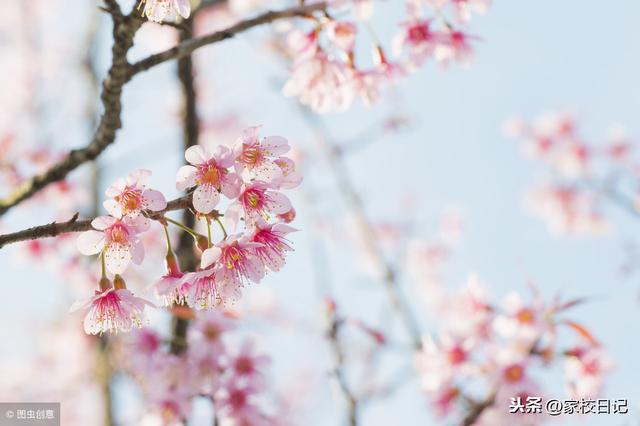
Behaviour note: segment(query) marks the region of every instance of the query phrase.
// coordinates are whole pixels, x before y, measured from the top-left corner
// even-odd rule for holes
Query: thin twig
[[[0,249],[9,244],[23,241],[54,237],[67,233],[80,232],[87,231],[93,229],[91,223],[94,218],[90,219],[78,220],[79,213],[76,213],[71,219],[65,222],[53,222],[48,224],[33,227],[20,231],[4,235],[0,235]],[[167,207],[161,211],[145,211],[145,215],[151,219],[162,221],[165,212],[187,209],[191,206],[191,196],[189,195],[172,200],[167,203]]]
[[[269,11],[255,17],[240,22],[224,30],[214,32],[198,38],[185,40],[175,47],[148,57],[131,65],[127,61],[126,56],[133,44],[135,34],[145,21],[136,12],[124,17],[113,7],[118,5],[115,0],[106,0],[107,7],[111,10],[114,24],[113,37],[112,62],[106,78],[103,83],[102,100],[104,111],[92,140],[86,147],[70,151],[65,158],[42,173],[23,182],[15,191],[5,198],[0,200],[0,217],[13,207],[28,199],[49,184],[62,180],[71,172],[83,164],[96,158],[115,141],[116,132],[121,128],[121,98],[123,87],[135,75],[167,61],[185,57],[201,47],[223,41],[257,26],[288,18],[309,16],[315,11],[322,10],[327,7],[326,2],[274,11]]]
[[[345,201],[364,228],[364,235],[367,244],[376,258],[376,262],[383,270],[383,280],[391,305],[399,316],[412,342],[414,348],[419,351],[422,347],[421,332],[410,306],[403,294],[395,271],[391,264],[384,257],[375,238],[375,232],[367,216],[363,203],[354,187],[349,176],[340,151],[328,141],[330,132],[318,117],[305,108],[301,107],[304,116],[317,133],[320,146],[329,161],[337,180],[337,186]]]

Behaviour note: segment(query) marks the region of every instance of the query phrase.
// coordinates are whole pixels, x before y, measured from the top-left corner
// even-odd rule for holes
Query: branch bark
[[[135,13],[126,16],[122,15],[115,1],[107,0],[108,11],[112,15],[114,23],[113,35],[112,62],[104,83],[101,97],[104,109],[96,131],[91,141],[86,147],[72,151],[61,161],[42,173],[31,178],[24,182],[11,194],[0,201],[0,217],[13,207],[28,199],[48,185],[64,179],[69,173],[85,163],[93,160],[115,141],[116,132],[121,128],[121,98],[123,86],[137,74],[169,60],[186,57],[201,47],[223,41],[257,26],[286,18],[310,16],[312,12],[325,9],[326,3],[322,2],[275,11],[269,11],[250,19],[242,21],[224,30],[215,32],[198,38],[183,41],[175,47],[132,64],[128,64],[126,56],[133,45],[134,35],[145,21]]]
[[[195,83],[195,77],[192,57],[188,55],[179,59],[177,74],[181,89],[183,101],[182,114],[182,146],[184,150],[199,143],[199,121],[197,109],[197,97]],[[172,333],[170,347],[171,353],[180,354],[187,348],[186,337],[189,325],[189,320],[178,316],[173,316]],[[176,250],[184,270],[194,270],[197,265],[197,260],[193,251],[193,243],[191,238],[188,234],[182,233]],[[187,42],[192,37],[193,25],[193,20],[189,19],[184,22],[185,27],[180,33],[180,44]],[[195,221],[194,216],[185,212],[182,222],[193,228]]]
[[[71,219],[65,222],[53,222],[48,224],[33,227],[20,231],[4,235],[0,235],[0,249],[9,244],[23,241],[54,237],[67,233],[87,231],[93,229],[91,225],[93,219],[78,220],[79,213],[76,213]],[[187,209],[191,206],[191,196],[189,195],[168,201],[166,209],[157,212],[149,211],[145,211],[145,215],[151,219],[156,220],[161,220],[165,213],[171,211]]]
[[[113,34],[114,42],[112,49],[112,62],[106,78],[103,82],[101,98],[104,110],[91,142],[84,148],[70,151],[67,157],[41,174],[35,176],[21,184],[11,195],[0,201],[0,216],[16,205],[29,198],[51,183],[62,180],[73,170],[82,164],[95,159],[115,140],[116,131],[121,127],[121,98],[122,88],[130,78],[128,71],[129,65],[125,56],[133,45],[134,35],[143,23],[143,19],[136,15],[122,16],[117,10],[111,10],[114,22]]]

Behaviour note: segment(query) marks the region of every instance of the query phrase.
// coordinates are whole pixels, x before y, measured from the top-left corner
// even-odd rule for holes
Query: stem
[[[219,218],[219,217],[214,218],[219,225],[223,233],[224,239],[226,240],[228,236],[227,232]]]
[[[184,231],[188,233],[196,239],[199,237],[198,233],[194,230],[179,222],[169,218],[165,217],[165,220],[170,223],[178,227]]]
[[[163,228],[165,233],[167,244],[167,253],[168,255],[172,253],[172,248],[171,241],[167,226],[163,225]]]
[[[101,278],[107,278],[106,273],[105,258],[104,253],[104,249],[101,253],[100,258],[101,256]]]
[[[207,216],[206,220],[207,228],[208,248],[209,248],[212,246],[211,227],[211,223],[209,218]]]

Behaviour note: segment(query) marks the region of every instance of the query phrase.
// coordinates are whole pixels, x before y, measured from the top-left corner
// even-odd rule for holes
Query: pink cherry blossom
[[[348,53],[352,52],[355,46],[357,31],[357,26],[351,22],[343,21],[332,21],[328,26],[328,39],[341,50]]]
[[[144,248],[137,235],[147,230],[149,224],[143,216],[132,216],[128,215],[120,219],[110,216],[99,216],[90,223],[95,230],[86,231],[80,235],[77,241],[78,248],[82,254],[91,255],[99,253],[103,253],[106,268],[114,274],[118,274],[125,271],[130,262],[140,264],[144,257]]]
[[[210,268],[185,274],[180,284],[180,293],[190,307],[200,310],[212,308],[219,304],[219,292],[217,280],[215,274],[215,270]]]
[[[191,7],[190,0],[142,0],[140,5],[144,4],[144,14],[151,20],[157,22],[162,22],[164,19],[177,13],[177,14],[186,19],[190,16]]]
[[[351,85],[352,74],[347,65],[326,54],[321,49],[313,54],[301,56],[293,65],[291,78],[287,81],[283,89],[283,95],[290,97],[298,97],[301,103],[307,105],[316,112],[321,113],[332,111],[344,111],[350,106],[354,98],[354,93]]]
[[[216,267],[215,271],[216,279],[234,291],[243,286],[247,279],[256,283],[262,279],[265,273],[265,269],[264,265],[256,254],[256,249],[263,246],[261,244],[251,241],[245,236],[231,236],[213,247],[206,250],[203,254],[201,267],[205,268],[216,262]]]
[[[237,174],[228,170],[234,163],[233,153],[226,146],[218,145],[213,153],[200,146],[194,146],[187,149],[185,153],[186,160],[191,164],[180,168],[177,175],[177,189],[183,191],[189,188],[196,186],[193,196],[193,205],[198,212],[206,214],[211,212],[219,202],[221,191],[227,198],[233,198],[237,196],[240,184],[240,180]]]
[[[278,182],[283,180],[285,176],[285,171],[292,172],[286,163],[286,159],[282,159],[279,165],[276,161],[280,160],[279,157],[290,150],[287,140],[278,136],[272,136],[260,139],[259,134],[260,126],[247,128],[243,133],[243,136],[239,139],[233,152],[235,159],[235,169],[238,174],[242,175],[244,170],[251,172],[254,179],[266,182]]]
[[[286,252],[294,250],[286,238],[287,234],[298,230],[282,223],[272,224],[261,223],[256,226],[255,234],[253,234],[252,241],[261,244],[255,250],[256,255],[266,267],[275,272],[281,269],[285,262],[285,256]]]
[[[194,323],[189,330],[188,338],[192,348],[196,351],[203,351],[220,355],[225,351],[225,345],[222,337],[228,332],[234,329],[236,325],[233,319],[219,309],[204,312],[199,315]]]
[[[133,326],[142,327],[144,316],[144,310],[145,306],[154,306],[152,303],[135,296],[128,289],[117,289],[112,287],[105,290],[96,291],[94,296],[86,300],[77,302],[72,306],[71,312],[79,310],[86,312],[84,323],[84,329],[87,334],[99,334],[108,331],[114,333],[131,330]]]
[[[576,399],[587,398],[595,398],[601,394],[604,384],[604,377],[613,369],[614,365],[612,361],[602,348],[598,346],[580,346],[567,351],[567,358],[565,364],[565,374],[569,389],[572,398]]]
[[[291,189],[299,186],[302,181],[302,176],[298,174],[295,170],[295,162],[291,159],[287,157],[280,157],[274,160],[274,162],[280,169],[282,174],[282,179],[277,182],[278,187],[282,189]]]
[[[470,43],[472,39],[477,38],[459,30],[453,30],[447,29],[439,35],[439,39],[434,51],[433,54],[436,61],[445,65],[452,61],[458,62],[464,65],[469,65],[473,55],[473,50]]]
[[[110,215],[117,217],[121,217],[130,214],[137,214],[146,209],[154,211],[159,211],[165,209],[167,204],[165,198],[161,192],[151,189],[145,188],[151,173],[149,170],[136,170],[128,175],[126,179],[119,179],[106,190],[106,194],[110,199],[104,201],[103,205]]]
[[[165,259],[165,274],[155,283],[152,286],[157,296],[163,299],[165,306],[170,306],[174,304],[181,304],[185,302],[188,291],[190,287],[190,282],[185,279],[185,274],[181,271],[176,258],[172,255],[167,255]]]
[[[432,56],[437,44],[440,39],[439,34],[431,30],[431,21],[426,19],[415,16],[412,20],[402,24],[403,31],[394,39],[394,50],[399,54],[404,48],[408,49],[409,56],[414,65],[418,66],[425,62],[428,58]]]
[[[229,366],[235,376],[236,380],[241,380],[247,383],[251,383],[253,388],[260,388],[264,386],[264,378],[262,374],[262,369],[268,365],[270,361],[269,357],[265,355],[255,353],[254,345],[251,340],[246,340],[235,355],[232,355],[229,361]]]
[[[275,216],[288,212],[291,208],[291,203],[287,196],[277,191],[274,191],[270,185],[261,181],[255,181],[243,185],[237,200],[231,204],[225,213],[225,221],[234,230],[241,216],[243,216],[246,224],[253,224],[260,220],[268,221]]]

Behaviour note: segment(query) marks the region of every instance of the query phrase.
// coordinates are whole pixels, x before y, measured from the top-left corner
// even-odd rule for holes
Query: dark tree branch
[[[181,89],[183,102],[182,111],[182,148],[185,150],[192,146],[197,145],[199,140],[199,121],[197,109],[197,98],[192,57],[188,55],[178,59],[177,74]],[[181,353],[187,348],[186,337],[189,325],[189,320],[175,315],[173,319],[170,349],[172,353],[177,354]],[[182,265],[183,270],[194,270],[197,265],[197,260],[193,251],[193,243],[191,238],[187,233],[182,233],[176,250]],[[193,31],[193,18],[184,21],[185,28],[180,32],[179,39],[181,44],[191,39],[191,35]],[[191,228],[196,224],[194,216],[185,212],[182,222]]]
[[[237,23],[224,30],[214,32],[210,34],[196,38],[184,41],[174,47],[159,53],[150,56],[131,65],[129,72],[131,76],[151,68],[157,65],[167,61],[184,57],[189,55],[199,48],[211,44],[217,43],[233,37],[238,34],[260,25],[269,23],[283,19],[297,17],[309,17],[313,12],[325,9],[327,6],[325,2],[321,2],[303,6],[290,8],[277,11],[269,11],[252,18]]]
[[[332,373],[336,380],[347,405],[348,421],[349,426],[357,426],[358,422],[359,400],[349,385],[347,379],[344,369],[345,363],[345,354],[339,335],[340,328],[343,323],[336,317],[335,311],[331,311],[330,319],[327,335],[334,358],[334,365]]]
[[[0,201],[0,216],[6,213],[9,209],[27,199],[51,183],[59,181],[65,178],[67,174],[82,164],[95,159],[99,155],[115,140],[116,131],[121,127],[121,98],[122,88],[130,78],[128,71],[129,65],[125,56],[133,45],[134,35],[143,23],[141,18],[134,15],[123,17],[114,13],[114,19],[112,57],[111,65],[103,84],[101,97],[104,111],[91,142],[84,148],[70,151],[67,157],[41,174],[37,175],[21,184],[11,195]],[[114,3],[117,8],[117,2],[107,2]],[[109,3],[108,7],[115,7]]]
[[[130,65],[125,57],[133,45],[134,35],[145,21],[135,13],[123,17],[115,0],[106,0],[107,7],[113,18],[114,24],[113,35],[112,62],[107,76],[103,83],[102,100],[104,111],[92,140],[86,147],[72,151],[61,161],[44,172],[29,179],[23,183],[11,194],[0,201],[0,217],[13,207],[28,199],[49,184],[62,180],[72,171],[81,165],[96,158],[115,141],[116,132],[121,128],[121,98],[123,86],[135,75],[161,63],[174,59],[182,58],[189,55],[198,48],[225,40],[237,34],[263,24],[286,18],[310,16],[312,12],[326,8],[325,2],[264,13],[253,18],[242,21],[224,30],[194,39],[185,40],[177,46],[164,52],[154,55]]]
[[[44,225],[37,226],[13,233],[0,235],[0,249],[9,244],[23,241],[54,237],[67,233],[87,231],[93,229],[91,225],[93,219],[78,220],[79,213],[76,213],[71,219],[65,222],[54,222]],[[165,213],[171,211],[188,209],[191,205],[191,196],[188,195],[168,202],[166,209],[156,212],[146,210],[145,215],[151,219],[161,221]]]

